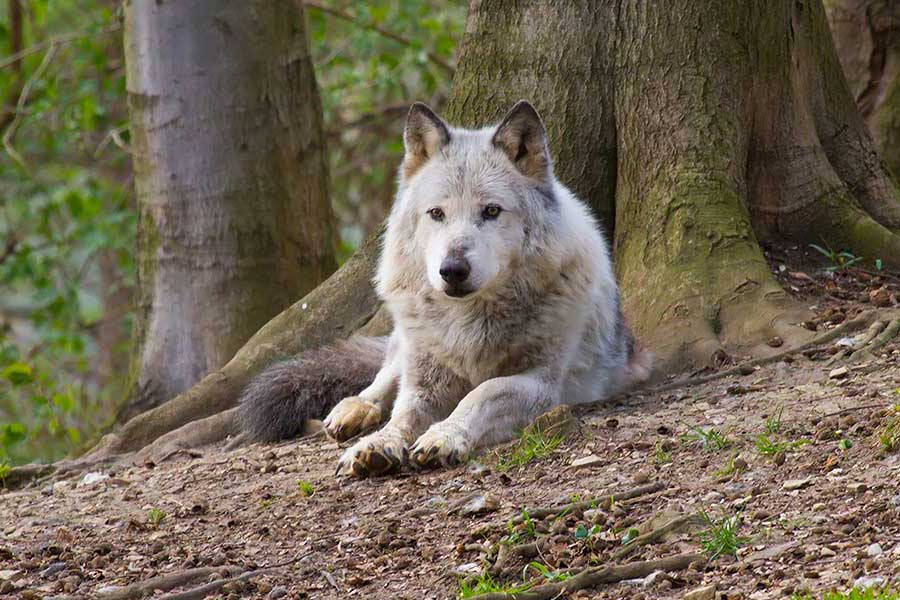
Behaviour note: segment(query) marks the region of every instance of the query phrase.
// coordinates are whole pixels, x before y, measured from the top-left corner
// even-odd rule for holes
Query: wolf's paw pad
[[[345,398],[333,408],[323,423],[327,434],[332,438],[340,442],[374,429],[380,423],[382,416],[382,409],[374,403],[355,396]]]
[[[467,457],[470,449],[468,441],[464,433],[457,428],[443,427],[439,424],[432,427],[421,436],[417,440],[409,450],[409,462],[415,466],[425,468],[435,468],[439,466],[451,466],[463,462]]]
[[[405,461],[407,456],[407,451],[404,441],[400,436],[378,432],[364,438],[345,451],[338,463],[335,475],[351,475],[359,477],[363,477],[388,473],[399,469]]]

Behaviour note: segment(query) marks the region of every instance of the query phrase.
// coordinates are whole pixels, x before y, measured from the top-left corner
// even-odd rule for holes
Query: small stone
[[[467,501],[458,507],[458,513],[462,516],[467,516],[492,512],[499,508],[499,503],[492,495],[478,493],[468,497]],[[453,512],[452,507],[450,512]]]
[[[781,347],[784,343],[783,339],[779,336],[776,335],[771,337],[766,341],[769,346],[774,348]]]
[[[716,584],[706,586],[695,589],[687,593],[683,596],[683,600],[714,600],[716,596]]]
[[[877,557],[883,555],[884,551],[879,543],[874,543],[867,547],[866,552],[867,556],[872,557]]]
[[[886,287],[883,286],[875,290],[870,291],[868,295],[869,300],[875,307],[886,307],[892,304],[890,294]]]
[[[854,493],[861,493],[865,492],[868,488],[866,484],[861,482],[856,482],[848,485],[848,489]]]
[[[634,483],[639,484],[647,483],[650,479],[652,474],[648,469],[642,469],[634,474],[633,479]]]
[[[808,477],[803,479],[798,479],[788,480],[783,483],[782,488],[788,491],[798,490],[809,485],[812,481],[812,477]]]
[[[586,456],[574,459],[570,464],[574,468],[586,468],[605,464],[605,459],[602,458],[594,454],[591,454]]]
[[[829,379],[844,379],[849,375],[850,371],[848,367],[844,366],[833,369],[829,373]]]
[[[288,590],[283,586],[276,586],[272,588],[267,597],[271,599],[276,599],[281,598],[288,595]]]
[[[874,587],[879,588],[885,585],[885,578],[880,576],[864,576],[857,578],[854,582],[853,587],[864,590]]]
[[[64,571],[67,567],[66,563],[62,562],[54,562],[40,572],[39,575],[43,578],[47,578],[52,576],[62,571]]]

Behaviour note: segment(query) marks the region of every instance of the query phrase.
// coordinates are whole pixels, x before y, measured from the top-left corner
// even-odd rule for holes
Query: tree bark
[[[193,2],[127,2],[125,44],[134,167],[139,210],[138,277],[132,359],[126,403],[121,416],[126,418],[169,400],[227,362],[257,329],[327,277],[335,268],[336,233],[330,204],[320,101],[308,49],[302,5],[291,0],[231,2],[208,0]]]
[[[853,97],[895,178],[900,172],[900,6],[891,0],[826,0],[825,5],[836,49]]]
[[[609,230],[614,223],[615,256],[626,312],[643,343],[657,354],[664,372],[711,364],[732,357],[769,356],[777,351],[764,342],[775,334],[789,344],[805,344],[814,334],[797,325],[808,313],[785,294],[771,274],[759,241],[825,242],[900,266],[900,207],[896,191],[842,75],[820,0],[769,0],[760,4],[713,0],[674,0],[663,10],[648,0],[601,1],[473,0],[447,115],[451,123],[480,126],[497,118],[518,98],[531,98],[547,121],[557,176],[602,215]],[[347,335],[361,323],[381,332],[390,327],[385,318],[371,319],[379,306],[368,283],[379,253],[377,240],[371,240],[347,266],[309,296],[320,307],[313,322],[296,305],[263,328],[228,365],[170,403],[130,422],[107,449],[134,450],[189,420],[203,418],[233,406],[243,385],[274,357]]]

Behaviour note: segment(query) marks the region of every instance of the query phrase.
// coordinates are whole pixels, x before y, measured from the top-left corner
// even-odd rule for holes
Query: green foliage
[[[310,497],[315,494],[315,489],[312,483],[301,479],[298,483],[298,488],[301,494],[305,497]]]
[[[738,549],[748,542],[749,538],[739,536],[740,520],[739,515],[725,516],[718,519],[714,519],[704,512],[699,515],[708,527],[699,534],[702,548],[711,561],[726,554],[736,556]]]
[[[525,566],[523,570],[523,579],[527,579],[529,571],[536,571],[545,582],[555,582],[567,580],[573,576],[570,573],[554,570],[543,564],[537,561],[532,561]]]
[[[825,270],[833,272],[838,271],[844,271],[865,259],[863,257],[859,257],[848,251],[836,251],[829,246],[823,241],[824,246],[813,244],[809,244],[809,246],[827,258],[831,263]]]
[[[489,573],[486,572],[473,579],[464,579],[460,581],[459,588],[458,597],[462,599],[468,598],[482,594],[493,593],[505,593],[512,594],[525,591],[533,587],[529,584],[525,584],[516,586],[505,584],[495,581]]]
[[[732,446],[732,442],[727,436],[727,432],[721,432],[714,428],[703,429],[696,426],[692,426],[689,433],[682,436],[682,440],[688,442],[698,442],[706,451],[720,451]]]
[[[0,186],[4,196],[0,208],[0,358],[0,459],[16,464],[33,460],[54,460],[82,443],[83,437],[94,435],[112,412],[119,383],[113,366],[124,363],[126,344],[102,346],[100,330],[104,325],[120,329],[119,343],[127,339],[128,329],[122,312],[107,314],[111,298],[120,293],[124,305],[134,278],[133,252],[135,220],[129,201],[129,155],[110,141],[127,137],[124,74],[120,43],[114,3],[89,3],[78,6],[46,0],[26,2],[22,34],[25,50],[53,36],[75,34],[51,50],[47,45],[27,54],[20,63],[0,67],[0,104],[22,106],[2,133],[9,137],[12,151],[0,147]],[[0,11],[0,54],[5,61],[11,42],[11,26],[5,5]]]
[[[498,465],[499,470],[508,470],[515,467],[521,467],[534,461],[542,459],[550,455],[559,445],[565,437],[559,434],[550,435],[537,428],[529,428],[522,432],[518,442],[511,451],[499,458]]]
[[[792,441],[780,441],[761,433],[755,440],[755,445],[759,453],[765,456],[770,456],[796,449],[810,443],[811,440],[803,439]]]
[[[767,418],[766,423],[765,431],[767,435],[772,436],[781,432],[783,424],[783,419],[784,405],[780,404],[773,413]]]
[[[883,453],[888,453],[900,450],[900,404],[896,404],[892,407],[892,411],[886,417],[877,434],[880,448]]]
[[[166,517],[166,513],[162,510],[158,508],[153,508],[148,511],[148,521],[152,528],[158,529]]]

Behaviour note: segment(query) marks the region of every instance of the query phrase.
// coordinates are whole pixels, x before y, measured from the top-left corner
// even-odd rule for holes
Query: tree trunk
[[[495,121],[516,99],[531,98],[547,121],[557,176],[593,206],[609,229],[615,214],[615,256],[626,312],[643,343],[659,356],[663,372],[708,365],[729,357],[766,356],[776,351],[764,342],[776,334],[788,343],[804,343],[814,334],[796,325],[808,315],[783,292],[767,265],[758,240],[827,243],[900,266],[900,207],[896,192],[841,73],[820,0],[770,0],[759,4],[716,0],[674,0],[661,10],[650,0],[560,1],[473,0],[447,117],[454,123],[473,126]],[[152,429],[132,420],[112,449],[134,449],[183,423],[232,407],[242,386],[272,357],[350,333],[352,323],[367,322],[378,306],[367,282],[379,248],[372,240],[353,261],[310,296],[319,304],[336,297],[334,308],[322,307],[316,318],[348,324],[347,328],[310,331],[310,320],[295,320],[297,305],[268,324],[228,365],[151,415]],[[366,298],[358,307],[348,303],[345,287]]]
[[[853,97],[894,176],[900,175],[900,7],[892,0],[826,0],[825,5],[837,52]]]
[[[229,2],[208,0],[193,2],[126,2],[125,49],[135,175],[139,209],[138,280],[132,363],[123,418],[168,401],[226,362],[264,324],[323,280],[336,268],[334,218],[330,207],[320,100],[309,55],[301,4],[292,0]]]

